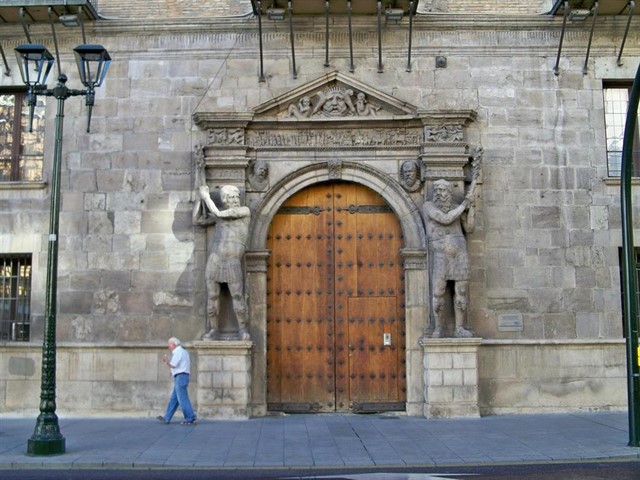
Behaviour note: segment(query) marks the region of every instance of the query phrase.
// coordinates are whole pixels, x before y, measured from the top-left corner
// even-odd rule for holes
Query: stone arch
[[[379,194],[387,201],[399,220],[405,240],[405,248],[413,250],[426,248],[426,237],[419,209],[400,184],[384,173],[372,167],[359,163],[346,161],[341,163],[341,174],[338,179],[331,176],[326,162],[321,162],[306,166],[286,176],[275,185],[255,209],[252,216],[249,250],[259,250],[265,248],[267,235],[273,217],[281,205],[291,196],[304,188],[317,183],[336,180],[351,181],[368,187]]]
[[[342,161],[337,175],[330,167],[329,162],[320,162],[304,166],[284,177],[267,192],[261,202],[253,209],[249,243],[246,254],[247,266],[247,285],[253,346],[251,373],[251,415],[267,415],[266,390],[266,353],[267,339],[266,332],[267,310],[267,260],[269,253],[266,249],[267,234],[274,216],[282,204],[291,196],[309,186],[319,183],[339,180],[355,182],[372,189],[386,200],[398,218],[406,243],[402,252],[405,275],[405,306],[407,381],[406,414],[411,415],[422,415],[424,402],[423,354],[419,342],[423,334],[428,313],[427,291],[428,287],[426,237],[419,208],[399,183],[386,174],[373,167],[352,161]]]

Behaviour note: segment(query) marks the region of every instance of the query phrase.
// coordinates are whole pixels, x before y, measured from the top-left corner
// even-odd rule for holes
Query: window
[[[608,176],[613,177],[621,176],[621,169],[623,144],[625,124],[631,89],[631,84],[618,83],[605,85],[604,90],[604,100],[607,150],[608,168]],[[638,124],[636,126],[632,159],[633,163],[633,177],[640,177],[640,149],[638,131]]]
[[[0,340],[28,341],[30,332],[30,302],[31,280],[31,254],[26,254],[0,256]]]
[[[34,113],[32,132],[29,132],[29,109],[24,91],[0,91],[0,182],[42,182],[44,138],[44,101],[38,98]]]

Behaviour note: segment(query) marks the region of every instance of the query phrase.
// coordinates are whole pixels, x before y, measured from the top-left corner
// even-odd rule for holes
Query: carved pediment
[[[331,146],[342,148],[366,148],[383,147],[425,149],[429,145],[429,154],[443,147],[465,150],[465,126],[477,116],[474,111],[442,110],[424,110],[385,93],[355,79],[335,71],[271,99],[246,112],[199,112],[194,115],[195,123],[208,134],[206,143],[208,149],[217,148],[220,155],[244,155],[247,148],[324,148]]]
[[[385,118],[415,118],[417,108],[396,98],[374,89],[367,85],[337,72],[332,72],[311,82],[272,99],[260,105],[253,109],[255,120],[301,121],[360,120],[380,117]]]

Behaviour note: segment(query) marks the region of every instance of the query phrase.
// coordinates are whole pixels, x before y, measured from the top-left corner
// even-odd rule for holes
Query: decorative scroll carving
[[[374,105],[368,102],[365,93],[361,92],[355,93],[353,89],[348,88],[332,87],[319,92],[312,98],[308,96],[303,96],[295,103],[290,104],[286,112],[286,116],[300,119],[314,117],[325,117],[334,118],[338,117],[371,116],[375,116],[380,107]]]
[[[202,186],[206,185],[206,176],[205,172],[206,164],[204,148],[203,146],[199,144],[195,146],[194,159],[194,189],[198,189],[201,185]]]
[[[464,140],[463,126],[458,124],[459,125],[442,125],[437,127],[425,126],[425,141],[430,142],[452,143],[456,142],[460,142]]]
[[[387,129],[377,128],[375,129],[347,130],[329,129],[316,130],[312,129],[296,131],[249,131],[247,137],[248,145],[258,147],[314,147],[323,148],[329,146],[363,147],[382,146],[397,146],[418,145],[422,144],[422,133],[419,129],[401,128],[395,128]]]
[[[327,162],[329,178],[334,180],[342,178],[342,162],[339,160],[331,160]]]
[[[215,128],[208,131],[208,140],[209,144],[238,145],[244,145],[244,128]]]

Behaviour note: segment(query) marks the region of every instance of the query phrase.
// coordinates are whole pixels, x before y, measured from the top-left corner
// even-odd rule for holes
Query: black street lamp
[[[60,207],[60,183],[62,156],[64,105],[65,100],[72,96],[85,96],[88,109],[87,133],[90,129],[91,111],[95,101],[95,88],[101,85],[106,75],[111,59],[106,49],[99,45],[81,45],[74,49],[76,59],[81,80],[87,90],[74,90],[66,87],[67,78],[65,74],[59,73],[57,86],[52,89],[46,89],[46,80],[55,60],[53,56],[42,44],[27,44],[18,46],[15,50],[23,81],[28,87],[28,104],[30,108],[30,131],[37,96],[51,96],[57,98],[57,114],[55,120],[55,138],[52,174],[47,266],[45,316],[44,336],[43,341],[40,410],[33,435],[28,439],[27,454],[32,455],[52,455],[65,453],[65,438],[61,434],[56,413],[56,329],[59,213]]]

